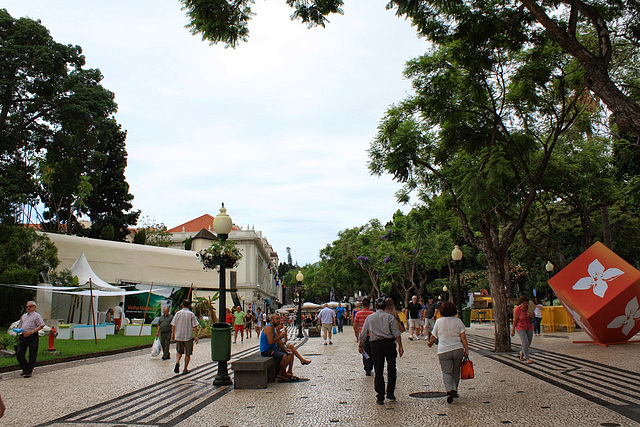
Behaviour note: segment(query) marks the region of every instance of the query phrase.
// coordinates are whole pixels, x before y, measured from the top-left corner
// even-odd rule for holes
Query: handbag
[[[467,357],[469,356],[465,356],[462,360],[461,367],[460,366],[461,379],[473,379],[474,377],[474,373],[473,362]]]

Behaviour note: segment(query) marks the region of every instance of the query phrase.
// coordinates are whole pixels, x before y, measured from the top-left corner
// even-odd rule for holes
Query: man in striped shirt
[[[370,309],[370,298],[363,298],[362,307],[356,314],[353,321],[353,328],[357,340],[359,339],[360,331],[367,317],[373,313]],[[369,338],[367,337],[363,344],[363,349],[367,356],[363,355],[363,363],[366,376],[371,376],[373,368],[373,361],[370,356],[371,354],[371,347]]]

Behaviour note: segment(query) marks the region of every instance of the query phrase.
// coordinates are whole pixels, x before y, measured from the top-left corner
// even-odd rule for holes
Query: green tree
[[[73,233],[79,231],[78,219],[86,213],[93,213],[99,228],[112,224],[118,239],[124,238],[123,229],[137,219],[136,213],[129,213],[131,196],[124,180],[124,169],[126,165],[125,136],[113,118],[117,108],[113,93],[102,87],[100,83],[103,77],[98,69],[84,69],[85,60],[80,47],[56,43],[41,22],[26,18],[14,19],[3,8],[0,12],[0,38],[2,45],[0,58],[0,220],[11,218],[19,222],[31,222],[33,211],[46,231]],[[111,206],[108,210],[98,207],[101,202]],[[95,237],[100,236],[102,231],[96,230]]]
[[[173,242],[171,238],[173,236],[167,230],[165,223],[159,223],[147,216],[141,220],[141,225],[134,236],[134,243],[162,247],[167,247],[171,246]]]
[[[103,234],[105,228],[112,228],[113,236],[107,240],[123,241],[129,233],[129,226],[136,225],[141,211],[132,211],[132,204],[133,196],[129,192],[129,185],[125,179],[125,169],[127,165],[127,154],[125,146],[126,133],[112,118],[102,122],[100,130],[100,137],[97,148],[92,157],[91,164],[91,180],[93,188],[86,201],[87,211],[92,223],[89,235],[93,237],[105,238]]]
[[[506,304],[507,265],[509,248],[524,224],[533,204],[554,149],[575,120],[585,114],[578,101],[583,94],[576,65],[542,32],[538,37],[546,42],[531,46],[523,40],[516,44],[512,40],[484,41],[448,37],[429,54],[410,62],[405,73],[412,79],[416,94],[389,110],[370,149],[370,169],[374,174],[391,173],[396,181],[404,182],[407,190],[402,197],[412,190],[416,190],[427,205],[434,195],[447,195],[452,210],[457,214],[467,243],[483,252],[488,266],[496,325],[496,351],[511,351]],[[477,17],[482,25],[489,17]],[[491,22],[497,23],[499,16],[493,16]]]
[[[640,39],[640,22],[637,17],[640,6],[638,0],[619,1],[589,0],[552,0],[548,1],[522,0],[510,2],[469,0],[454,2],[446,0],[390,0],[386,9],[395,9],[397,15],[411,21],[419,35],[436,44],[441,44],[452,37],[479,48],[496,43],[518,45],[524,42],[542,47],[551,39],[567,53],[576,59],[582,68],[584,83],[612,112],[619,129],[640,137],[640,106],[630,92],[637,92],[640,87],[631,85],[625,80],[635,67],[628,65],[638,63],[638,43]],[[233,47],[248,40],[248,23],[254,14],[251,9],[254,0],[180,0],[190,21],[188,26],[193,34],[200,34],[203,39]],[[295,10],[291,17],[309,26],[325,26],[330,14],[342,14],[343,0],[315,0],[303,1],[285,0]],[[546,34],[539,34],[542,27]]]
[[[34,230],[15,225],[0,223],[0,283],[26,285],[36,285],[39,281],[39,275],[45,271],[52,271],[58,266],[57,249],[45,236],[38,235]],[[18,319],[22,312],[25,302],[34,297],[34,292],[10,287],[0,286],[0,301],[2,306],[0,310],[0,325],[6,325]]]

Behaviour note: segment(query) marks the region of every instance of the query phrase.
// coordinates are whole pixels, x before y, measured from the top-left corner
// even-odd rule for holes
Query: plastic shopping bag
[[[153,344],[151,353],[152,357],[158,356],[161,352],[162,351],[161,344],[161,343],[158,337],[156,337]]]
[[[337,332],[337,330],[335,326],[334,325],[332,332],[332,334],[336,334]]]

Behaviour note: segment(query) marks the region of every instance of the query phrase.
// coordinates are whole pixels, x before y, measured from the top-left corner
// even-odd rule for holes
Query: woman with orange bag
[[[435,322],[430,339],[427,344],[430,348],[438,339],[438,356],[440,363],[443,376],[443,380],[447,393],[447,403],[452,403],[454,398],[459,397],[458,392],[458,387],[461,376],[460,371],[460,367],[464,356],[468,356],[469,351],[465,331],[465,327],[461,319],[454,315],[458,312],[455,306],[452,302],[448,301],[441,305],[440,309],[441,317]]]

